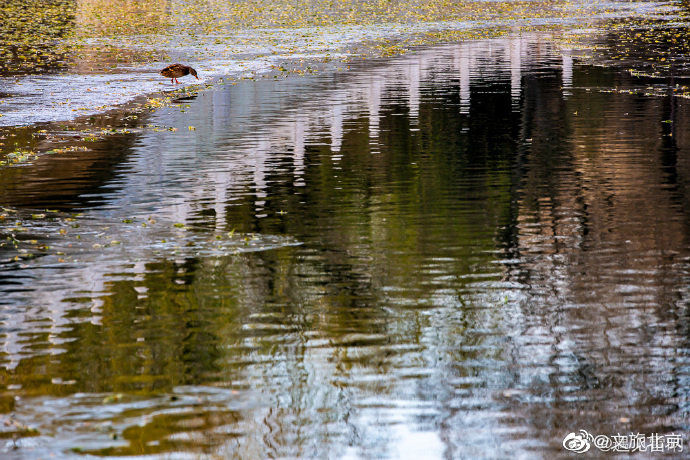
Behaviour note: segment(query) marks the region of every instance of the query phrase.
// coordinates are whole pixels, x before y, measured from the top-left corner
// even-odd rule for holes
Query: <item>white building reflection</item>
[[[572,87],[573,81],[573,63],[572,50],[568,48],[563,48],[561,52],[562,52],[562,81],[563,93],[565,96],[570,95]]]
[[[510,53],[509,57],[511,76],[511,98],[513,107],[516,108],[519,106],[522,84],[522,39],[519,33],[515,33],[510,40]]]
[[[379,139],[380,119],[381,101],[384,87],[386,83],[385,78],[385,74],[374,73],[368,86],[366,95],[369,121],[369,131],[370,145],[373,150],[377,150],[378,141]]]
[[[463,44],[456,47],[453,61],[454,67],[459,79],[460,113],[465,114],[469,114],[470,104],[470,79],[471,57],[472,47],[468,44]]]

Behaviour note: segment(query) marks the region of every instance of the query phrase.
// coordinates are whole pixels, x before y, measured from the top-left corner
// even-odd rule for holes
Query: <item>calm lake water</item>
[[[569,432],[679,434],[688,442],[690,393],[690,101],[672,92],[687,80],[631,76],[624,66],[604,66],[578,59],[546,34],[526,33],[418,50],[398,58],[353,64],[348,71],[219,85],[152,113],[113,112],[92,123],[128,129],[92,140],[58,124],[3,131],[6,139],[35,136],[37,144],[86,149],[41,156],[30,165],[0,169],[0,203],[6,208],[0,224],[0,320],[1,456],[11,458],[153,455],[168,458],[555,458],[567,454],[561,442]]]

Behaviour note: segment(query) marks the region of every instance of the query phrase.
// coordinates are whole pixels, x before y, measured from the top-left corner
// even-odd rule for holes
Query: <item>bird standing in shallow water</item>
[[[159,72],[161,75],[171,79],[171,85],[174,79],[175,83],[179,83],[176,78],[191,74],[198,79],[196,70],[191,67],[177,63],[169,66],[163,69]]]

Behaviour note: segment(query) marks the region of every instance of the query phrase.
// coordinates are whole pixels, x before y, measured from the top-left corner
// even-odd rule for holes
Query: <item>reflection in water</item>
[[[115,160],[109,163],[93,162],[94,174],[83,181],[59,168],[60,156],[47,156],[16,174],[2,173],[3,190],[29,190],[32,201],[61,210],[53,219],[31,220],[25,193],[2,193],[3,204],[16,207],[30,238],[62,247],[67,262],[58,262],[55,254],[15,263],[12,245],[1,247],[0,382],[8,393],[23,396],[6,414],[40,431],[20,440],[20,453],[122,455],[188,452],[249,457],[399,456],[471,457],[556,456],[566,433],[583,429],[599,434],[687,432],[688,294],[690,254],[688,238],[689,138],[684,134],[690,115],[684,99],[639,96],[609,89],[644,86],[647,82],[599,67],[575,64],[570,50],[557,48],[541,35],[517,35],[435,48],[339,74],[253,83],[203,92],[184,113],[177,107],[161,110],[139,122],[176,127],[178,131],[142,131],[100,142],[89,154]],[[216,247],[214,242],[233,230],[240,237],[256,233],[255,246]],[[124,234],[123,243],[93,250],[101,235]],[[3,220],[3,236],[17,227]]]

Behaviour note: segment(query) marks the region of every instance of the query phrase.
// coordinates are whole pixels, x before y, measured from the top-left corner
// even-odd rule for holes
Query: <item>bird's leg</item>
[[[171,79],[171,84],[174,84],[172,77]]]
[[[178,84],[179,84],[179,80],[178,82],[177,78],[175,78],[175,82]]]

